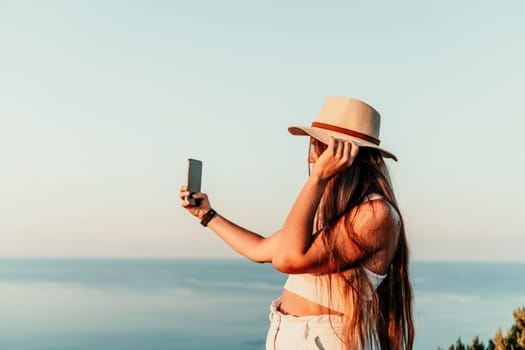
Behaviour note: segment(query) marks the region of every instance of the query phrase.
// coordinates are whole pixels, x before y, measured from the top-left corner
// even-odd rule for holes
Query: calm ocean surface
[[[146,350],[183,349],[187,350],[216,349],[242,350],[263,349],[268,322],[267,315],[269,302],[278,296],[286,276],[274,271],[270,265],[260,265],[241,260],[49,259],[5,259],[0,259],[0,349],[56,349],[81,350],[94,349],[105,350],[142,349]],[[513,323],[512,311],[519,306],[525,306],[525,264],[499,263],[446,263],[414,262],[411,270],[415,295],[416,349],[436,349],[438,345],[446,348],[459,337],[468,342],[477,334],[486,345],[500,326],[505,330]]]

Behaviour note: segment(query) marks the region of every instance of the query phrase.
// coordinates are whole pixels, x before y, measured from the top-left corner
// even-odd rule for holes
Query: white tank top
[[[344,300],[344,280],[336,274],[294,274],[289,276],[283,288],[304,298],[338,312],[345,313]],[[371,300],[373,291],[374,293],[381,283],[387,276],[387,274],[381,275],[375,273],[362,266],[367,276],[373,290],[365,289],[362,296],[364,300]],[[330,292],[328,289],[330,286]]]
[[[345,313],[343,292],[344,294],[344,281],[336,274],[293,274],[288,276],[288,278],[283,288],[304,298],[338,312]],[[363,299],[368,300],[372,299],[372,293],[376,291],[382,281],[386,278],[387,274],[381,275],[377,274],[363,266],[362,267],[367,276],[373,290],[367,289],[363,292]],[[371,200],[383,198],[378,194],[372,194],[366,198],[364,202]]]

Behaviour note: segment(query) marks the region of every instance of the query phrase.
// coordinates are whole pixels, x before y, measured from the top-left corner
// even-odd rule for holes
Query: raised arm
[[[240,254],[253,261],[258,262],[272,262],[273,254],[277,241],[278,233],[265,237],[254,232],[248,230],[230,221],[218,213],[209,222],[207,226],[214,232],[232,248]],[[182,201],[182,206],[188,210],[191,214],[201,220],[207,212],[212,208],[207,195],[203,193],[194,194],[193,197],[200,200],[199,206],[190,206],[187,200],[189,193],[186,186],[182,186],[180,192],[180,197]]]
[[[328,255],[319,239],[320,235],[312,236],[312,231],[314,219],[322,195],[329,180],[339,172],[351,166],[358,152],[358,146],[348,141],[337,140],[332,138],[326,150],[316,161],[312,173],[297,198],[281,230],[268,237],[264,237],[235,224],[218,214],[209,222],[208,226],[231,247],[239,253],[253,261],[262,262],[272,262],[276,269],[286,273],[326,272]],[[184,185],[180,193],[182,204],[191,214],[202,220],[204,216],[211,208],[207,195],[203,193],[194,194],[194,198],[202,199],[199,206],[190,206],[186,198],[190,194]],[[365,253],[356,251],[349,255],[349,259],[358,258]],[[342,242],[340,246],[346,246],[348,242]]]
[[[280,233],[272,262],[277,269],[286,273],[323,272],[327,272],[329,253],[325,249],[320,239],[322,233],[312,237],[314,217],[327,184],[330,179],[338,173],[351,166],[358,152],[358,147],[350,141],[337,140],[332,137],[327,148],[315,161],[312,173],[297,198],[290,212]]]

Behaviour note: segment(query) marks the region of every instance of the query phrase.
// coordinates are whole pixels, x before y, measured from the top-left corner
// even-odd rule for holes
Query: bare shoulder
[[[383,199],[377,199],[365,202],[352,209],[350,213],[351,217],[351,229],[361,240],[365,244],[376,249],[380,249],[390,244],[393,240],[397,241],[397,238],[400,231],[401,220],[399,215],[395,208],[387,201]]]

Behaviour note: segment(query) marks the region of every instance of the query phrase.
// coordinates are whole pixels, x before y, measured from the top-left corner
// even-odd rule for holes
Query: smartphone
[[[201,191],[202,166],[202,161],[190,158],[188,159],[187,182],[187,187],[190,194],[188,200],[191,206],[196,206],[200,205],[200,200],[192,197],[193,194]]]

